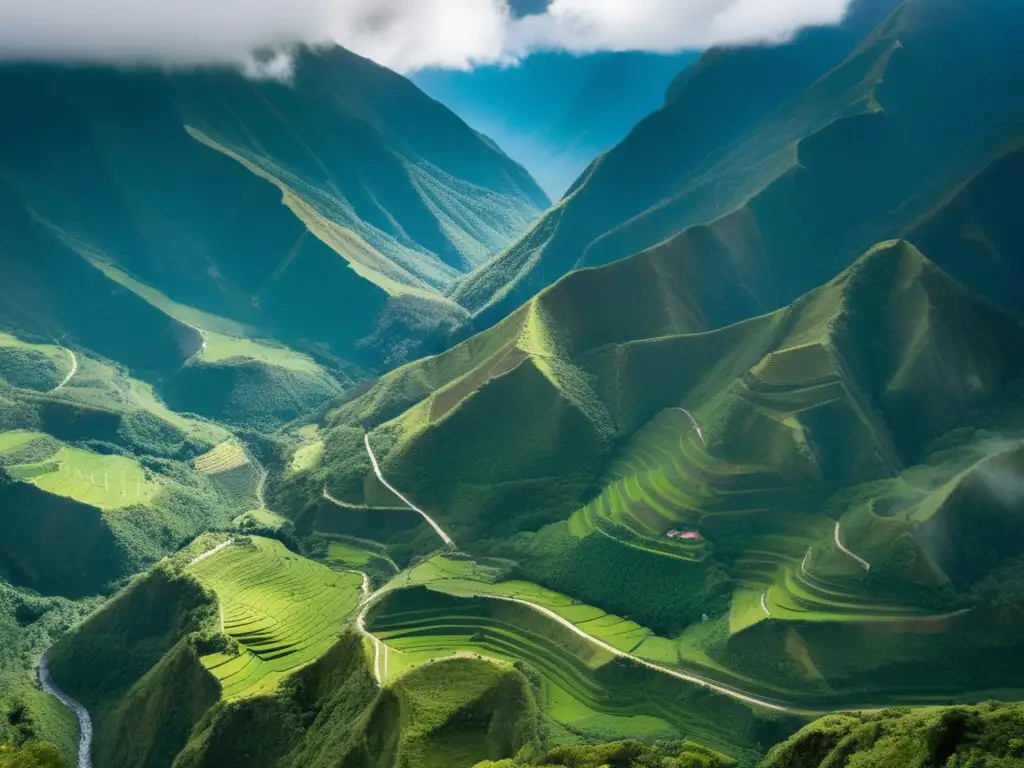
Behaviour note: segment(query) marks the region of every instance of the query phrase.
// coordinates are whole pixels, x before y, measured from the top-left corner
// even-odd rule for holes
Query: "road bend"
[[[684,408],[680,407],[673,407],[668,410],[675,410],[683,412],[688,417],[692,424],[697,435],[704,445],[707,445],[704,433],[700,425],[691,412]]]
[[[70,371],[62,381],[51,391],[56,392],[61,390],[67,386],[76,374],[78,369],[78,358],[73,350],[65,348],[71,360],[71,367]]]
[[[414,504],[386,480],[381,471],[378,462],[371,445],[368,431],[364,436],[365,447],[371,462],[373,470],[378,480],[391,492],[412,510],[419,514],[433,529],[449,549],[456,549],[455,543],[432,517]]]
[[[865,571],[870,571],[871,566],[869,562],[851,551],[842,543],[840,533],[840,522],[836,521],[834,532],[834,539],[835,543],[840,550],[851,558],[858,562]]]

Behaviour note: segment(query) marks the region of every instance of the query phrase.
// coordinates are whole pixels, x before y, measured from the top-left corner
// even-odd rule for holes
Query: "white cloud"
[[[662,51],[707,47],[714,44],[783,39],[804,26],[839,21],[851,0],[553,0],[546,13],[513,19],[506,0],[0,0],[0,59],[90,61],[130,64],[191,65],[238,64],[255,76],[286,76],[288,60],[279,56],[257,63],[250,54],[257,48],[284,48],[295,43],[322,44],[335,42],[397,70],[406,72],[429,66],[457,68],[511,60],[540,48],[579,51],[636,49]]]

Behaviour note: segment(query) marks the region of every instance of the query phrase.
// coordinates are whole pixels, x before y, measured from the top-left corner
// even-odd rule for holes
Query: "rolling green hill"
[[[964,197],[989,189],[980,229],[993,233],[1015,230],[1012,214],[997,200],[1019,196],[1019,174],[1011,175],[1003,158],[1020,147],[1024,109],[1016,51],[1022,34],[1020,16],[999,0],[908,0],[897,7],[893,2],[860,3],[840,28],[805,32],[786,46],[712,50],[673,84],[664,108],[640,123],[621,144],[593,163],[567,196],[499,257],[461,282],[453,296],[475,314],[476,328],[493,325],[570,270],[610,263],[651,248],[661,258],[705,264],[714,248],[716,267],[708,278],[698,271],[694,290],[715,326],[746,319],[750,303],[771,311],[836,275],[849,261],[878,241],[908,235],[956,278],[1014,311],[1024,304],[1019,260],[997,258],[1009,235],[997,235],[992,247],[982,234],[973,240],[988,251],[977,267],[954,242],[936,249],[938,227],[951,227],[964,212]],[[720,295],[722,275],[740,296]],[[923,227],[930,213],[949,223]],[[962,189],[959,203],[949,202]]]
[[[39,340],[65,339],[147,374],[171,374],[202,347],[198,329],[237,337],[277,339],[332,360],[377,366],[439,343],[465,319],[465,313],[441,295],[457,278],[500,250],[549,204],[530,176],[493,145],[402,77],[339,48],[299,54],[293,82],[251,81],[232,69],[177,72],[6,65],[0,69],[0,99],[18,105],[19,119],[6,123],[0,137],[0,279],[6,287],[0,306],[0,325]]]

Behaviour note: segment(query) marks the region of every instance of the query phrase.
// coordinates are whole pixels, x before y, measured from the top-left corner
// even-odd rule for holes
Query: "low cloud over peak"
[[[252,59],[251,51],[300,44],[339,44],[403,73],[427,67],[466,68],[481,64],[513,61],[536,50],[635,50],[670,51],[729,43],[784,39],[805,26],[839,22],[851,0],[561,0],[533,4],[525,16],[519,0],[511,8],[508,0],[5,0],[0,3],[0,59],[23,61],[59,61],[176,66],[234,64],[258,74],[265,69]],[[283,72],[280,60],[269,75]]]

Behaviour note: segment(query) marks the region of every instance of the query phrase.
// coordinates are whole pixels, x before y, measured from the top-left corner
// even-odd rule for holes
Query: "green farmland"
[[[135,460],[115,455],[103,455],[81,449],[61,446],[50,439],[50,448],[56,447],[56,451],[47,455],[34,455],[27,463],[8,465],[7,469],[15,479],[33,483],[42,490],[103,509],[115,509],[148,503],[158,491],[160,487]],[[0,434],[0,453],[11,453],[29,446],[36,441],[42,442],[45,436],[31,432],[15,431]]]
[[[192,573],[216,592],[221,604],[223,630],[239,644],[239,655],[211,654],[202,659],[204,665],[221,683],[224,699],[236,699],[272,692],[283,677],[319,658],[336,640],[346,621],[357,609],[362,578],[356,573],[340,573],[288,551],[280,542],[253,536],[251,545],[233,545],[191,566]]]
[[[609,739],[626,735],[642,739],[674,739],[684,735],[743,758],[755,750],[747,731],[757,718],[746,705],[621,659],[525,605],[482,597],[455,597],[418,587],[393,591],[373,610],[367,627],[383,644],[379,670],[388,685],[393,685],[413,670],[445,658],[478,656],[500,663],[522,662],[539,676],[539,703],[545,715],[561,726],[589,739]],[[727,712],[733,727],[724,727],[720,716]],[[747,725],[736,730],[738,721]]]

